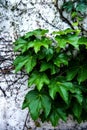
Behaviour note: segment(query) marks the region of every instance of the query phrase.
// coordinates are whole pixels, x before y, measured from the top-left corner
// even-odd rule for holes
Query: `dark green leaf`
[[[60,64],[64,65],[68,65],[68,57],[64,54],[59,54],[54,60],[54,64],[59,67],[62,65]]]
[[[57,81],[54,79],[52,80],[51,81],[49,85],[48,84],[49,89],[49,93],[52,99],[54,99],[56,95],[57,91],[59,93],[63,100],[67,103],[68,103],[69,99],[69,95],[68,91],[73,92],[74,91],[73,88],[74,90],[72,83],[66,82],[61,82]]]
[[[39,116],[41,113],[41,111],[44,111],[46,118],[49,114],[51,109],[51,102],[50,98],[46,95],[45,94],[41,94],[37,91],[36,90],[32,90],[30,91],[26,94],[25,99],[23,103],[22,109],[25,109],[27,106],[29,108],[30,112],[31,115],[34,120],[36,120]]]
[[[44,109],[45,115],[46,118],[49,114],[51,109],[51,102],[50,98],[46,95],[43,94],[41,99],[42,101],[42,105]]]
[[[72,110],[74,114],[77,118],[78,119],[79,119],[82,111],[82,106],[78,103],[74,103],[73,106]]]
[[[52,111],[49,118],[53,126],[56,126],[58,123],[59,118],[60,119],[59,115],[56,110],[53,110],[53,113]]]
[[[69,2],[65,2],[65,5],[64,3],[63,8],[67,10],[68,12],[72,11],[72,10],[74,6],[72,1],[67,1]]]
[[[61,48],[65,48],[67,41],[67,37],[65,36],[60,35],[59,37],[58,34],[55,38],[55,39],[57,42],[59,47]]]
[[[37,39],[28,43],[28,50],[30,48],[34,48],[35,53],[38,53],[36,52],[40,51],[41,46],[46,47],[44,48],[48,49],[50,43],[51,45],[52,41],[50,40],[48,39],[50,38],[43,38],[41,39]]]
[[[51,113],[51,114],[49,118],[53,126],[56,126],[58,123],[59,119],[61,119],[65,121],[66,121],[67,117],[66,119],[66,114],[64,112],[61,108],[54,108],[52,112]]]
[[[29,82],[29,86],[33,85],[34,83],[36,85],[38,90],[40,91],[44,85],[45,84],[47,84],[47,86],[50,82],[46,74],[44,73],[38,73],[37,71],[33,73],[32,74],[29,79],[28,84]]]
[[[68,35],[67,40],[67,42],[73,46],[77,49],[79,49],[78,41],[79,39],[78,35],[74,34],[70,35]]]
[[[48,30],[40,29],[36,29],[36,30],[28,32],[25,36],[25,39],[30,37],[34,35],[35,36],[38,38],[42,38],[40,37],[43,36],[48,32]]]
[[[79,83],[79,84],[87,79],[87,66],[85,65],[86,66],[81,66],[78,72],[78,76],[77,79]]]
[[[80,13],[84,13],[85,12],[87,8],[87,4],[83,3],[79,3],[76,7],[76,10],[82,12]]]
[[[69,82],[70,81],[76,76],[78,72],[78,68],[74,68],[74,67],[70,69],[68,69],[66,78]]]
[[[14,61],[15,68],[15,72],[16,72],[20,71],[23,67],[28,61],[28,56],[24,57],[26,56],[21,56],[17,57]]]
[[[27,72],[27,73],[31,72],[34,67],[35,67],[36,63],[36,57],[34,56],[29,56],[28,59],[27,63],[25,64],[25,68]]]
[[[56,68],[53,64],[49,62],[50,63],[46,62],[42,62],[40,69],[40,72],[43,72],[49,69],[51,70],[51,74],[55,74],[56,72]]]
[[[59,82],[57,82],[58,86],[58,91],[63,100],[67,103],[68,103],[69,99],[69,94],[66,88],[65,89],[65,85]]]
[[[78,42],[80,44],[86,45],[87,48],[87,37],[81,37]]]

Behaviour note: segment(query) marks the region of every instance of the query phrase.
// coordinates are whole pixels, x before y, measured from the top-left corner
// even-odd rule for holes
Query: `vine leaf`
[[[77,79],[79,83],[79,84],[87,79],[87,69],[86,65],[81,67],[80,68],[78,72],[78,76]]]
[[[38,119],[38,118],[41,113],[42,110],[45,114],[45,118],[46,117],[49,115],[51,108],[51,101],[49,97],[47,95],[39,93],[39,92],[35,90],[32,90],[28,92],[25,97],[23,104],[22,109],[25,109],[27,106],[29,108],[32,119],[34,120]]]
[[[48,30],[41,29],[37,29],[33,31],[31,31],[25,34],[24,38],[26,39],[32,36],[36,36],[37,38],[41,38],[41,36],[44,36],[47,32],[48,34]]]
[[[34,67],[36,64],[36,57],[30,56],[21,56],[17,57],[14,61],[15,68],[15,72],[21,71],[20,70],[24,67],[26,68],[24,69],[28,72],[27,73],[31,72]]]
[[[34,41],[30,41],[28,44],[28,50],[30,48],[34,48],[35,53],[38,53],[36,52],[40,51],[41,46],[46,47],[44,48],[48,49],[50,43],[51,45],[52,41],[50,40],[48,39],[50,38],[43,38],[41,39],[35,39]]]
[[[78,71],[78,67],[75,68],[75,67],[68,69],[66,78],[69,82],[71,80],[77,75]]]
[[[62,65],[65,64],[63,65],[68,65],[68,57],[64,54],[59,54],[54,60],[54,64],[59,67],[60,67],[62,63]]]
[[[55,39],[58,43],[58,46],[61,48],[65,48],[67,41],[67,37],[65,36],[59,35],[61,36],[57,35],[55,38]]]
[[[76,74],[77,75],[77,79],[79,83],[79,84],[87,79],[87,69],[86,65],[81,65],[83,66],[74,66],[70,69],[68,69],[66,79],[69,81],[75,78]]]
[[[68,104],[69,100],[69,95],[68,91],[69,91],[73,92],[73,88],[72,83],[68,82],[61,82],[53,80],[51,83],[52,84],[47,85],[49,86],[49,93],[52,99],[54,99],[56,95],[57,91],[59,93],[62,98],[65,102],[66,103]]]
[[[28,73],[32,71],[36,64],[36,57],[32,56],[29,56],[27,63],[25,64],[25,68],[27,72]]]
[[[20,71],[23,67],[28,61],[28,56],[20,56],[15,59],[13,64],[15,65],[15,72],[16,72]]]
[[[79,49],[79,42],[78,44],[79,38],[78,36],[79,30],[74,34],[60,35],[56,35],[55,39],[57,42],[59,47],[61,48],[65,48],[66,46],[66,44],[70,44],[77,49]]]
[[[87,5],[87,4],[79,2],[79,3],[76,7],[76,11],[81,11],[79,12],[84,13],[86,11]]]
[[[39,73],[36,71],[33,73],[32,73],[30,77],[28,82],[29,86],[33,85],[34,83],[36,85],[38,90],[40,91],[44,85],[44,84],[48,85],[50,82],[50,81],[45,73]]]
[[[66,119],[66,115],[61,108],[57,108],[57,110],[55,107],[51,113],[49,118],[53,126],[56,126],[58,123],[58,121],[61,117],[62,120],[66,121],[67,117]]]
[[[49,69],[51,70],[51,74],[55,74],[56,72],[56,68],[53,64],[49,62],[50,63],[46,62],[42,62],[40,68],[40,72],[43,72]]]
[[[74,103],[72,109],[73,112],[75,116],[79,119],[82,111],[82,106],[77,102],[78,103]]]
[[[63,3],[63,8],[67,10],[67,12],[73,11],[72,10],[74,6],[73,7],[73,2],[71,1],[66,2],[64,5]]]
[[[14,44],[15,44],[14,51],[22,50],[22,52],[25,52],[27,49],[27,44],[28,42],[21,37],[15,41]]]
[[[80,38],[79,39],[79,46],[81,44],[86,45],[87,48],[87,37],[82,37]]]

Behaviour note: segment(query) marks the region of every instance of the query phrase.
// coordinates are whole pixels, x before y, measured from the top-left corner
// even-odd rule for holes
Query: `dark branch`
[[[60,9],[58,4],[58,0],[56,0],[56,4],[55,5],[60,14],[61,19],[66,23],[73,29],[74,29],[73,25],[71,23],[67,18],[63,16],[62,8]]]
[[[3,90],[0,86],[0,89],[2,92],[4,96],[5,98],[6,96],[5,90]]]
[[[42,19],[43,20],[48,24],[53,27],[59,30],[59,28],[51,23],[42,16],[40,12],[39,15]]]

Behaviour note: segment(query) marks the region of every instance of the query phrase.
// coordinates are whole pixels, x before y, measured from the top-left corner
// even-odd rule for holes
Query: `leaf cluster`
[[[73,28],[74,26],[80,28],[82,32],[84,30],[85,32],[85,29],[83,29],[82,24],[83,21],[87,14],[87,0],[71,0],[73,1],[69,0],[65,2],[64,3],[61,9],[63,10],[61,11],[65,11],[69,14],[70,14],[71,21],[73,22]]]
[[[14,44],[14,51],[19,51],[19,55],[15,57],[14,64],[16,73],[17,72],[24,69],[29,76],[28,82],[28,86],[29,88],[33,85],[34,85],[34,89],[28,92],[25,97],[22,108],[25,109],[26,107],[28,108],[30,113],[33,120],[37,120],[39,118],[43,121],[50,121],[54,127],[58,124],[59,119],[66,121],[68,115],[72,115],[74,119],[78,121],[79,122],[86,120],[87,120],[87,115],[86,117],[87,111],[87,57],[86,59],[87,53],[87,37],[81,36],[79,30],[65,29],[67,30],[53,32],[52,34],[54,38],[54,40],[50,38],[47,34],[49,30],[40,29],[36,29],[36,30],[29,32],[15,41]]]
[[[63,6],[63,8],[67,10],[69,12],[73,11],[74,10],[78,12],[78,13],[81,12],[79,13],[84,13],[86,11],[87,7],[87,0],[80,0],[76,1],[78,0],[74,0],[70,1],[70,0],[66,2],[65,2]]]

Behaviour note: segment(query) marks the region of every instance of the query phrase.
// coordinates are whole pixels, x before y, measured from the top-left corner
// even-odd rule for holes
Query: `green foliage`
[[[66,11],[70,17],[70,19],[71,19],[73,28],[75,27],[80,29],[82,32],[85,31],[85,28],[82,27],[82,23],[86,15],[87,9],[87,0],[71,0],[73,1],[69,0],[64,2],[61,10],[64,11]],[[68,21],[70,22],[70,20]]]
[[[87,113],[87,57],[86,59],[87,53],[87,37],[84,37],[80,35],[80,31],[78,30],[67,29],[62,31],[54,32],[52,34],[54,37],[54,44],[52,39],[51,38],[47,36],[48,30],[38,29],[33,31],[32,31],[21,37],[14,43],[14,49],[15,51],[19,51],[19,55],[15,57],[14,64],[16,73],[17,72],[23,69],[25,70],[29,77],[28,81],[28,85],[29,87],[34,86],[33,90],[30,90],[26,95],[23,104],[22,108],[25,109],[26,107],[28,108],[30,113],[33,120],[37,120],[39,117],[43,121],[50,121],[54,127],[58,124],[59,119],[66,121],[67,117],[71,114],[76,121],[80,122],[86,120],[87,120],[87,116],[84,114]],[[68,10],[71,10],[71,6],[70,9]]]
[[[87,0],[81,0],[75,1],[77,0],[70,1],[70,0],[66,2],[65,2],[63,6],[63,8],[67,10],[69,12],[73,11],[74,10],[78,12],[78,13],[81,12],[79,13],[84,13],[86,11],[87,7]]]

